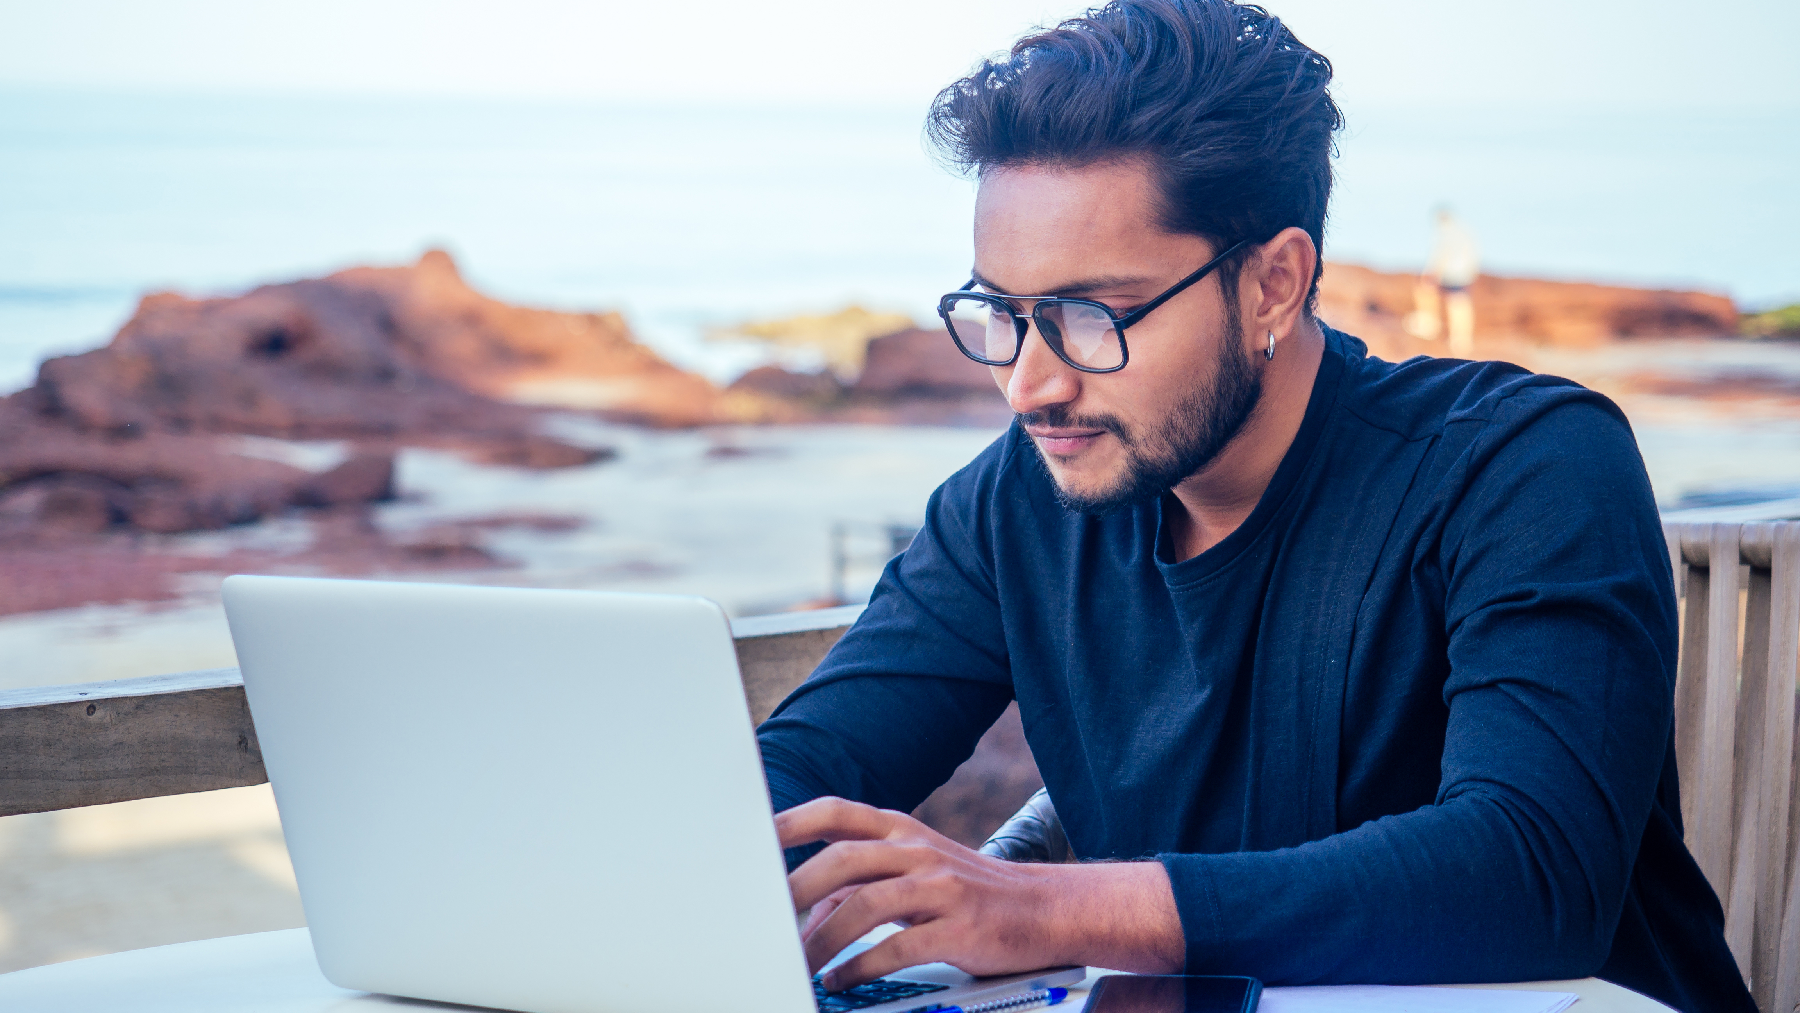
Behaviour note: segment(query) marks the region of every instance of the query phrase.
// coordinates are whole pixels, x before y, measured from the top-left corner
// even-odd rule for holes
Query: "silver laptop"
[[[853,1009],[884,1013],[987,1000],[1080,980],[1080,967],[980,980],[940,963],[889,976],[891,985],[817,1000],[806,968],[727,620],[717,605],[701,598],[234,575],[224,582],[225,606],[320,968],[338,986],[400,996],[539,1013],[833,1013]]]

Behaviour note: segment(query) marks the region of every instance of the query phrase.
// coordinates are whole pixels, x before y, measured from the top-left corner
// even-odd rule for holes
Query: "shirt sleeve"
[[[863,614],[802,685],[780,704],[757,732],[773,808],[779,812],[814,798],[833,795],[889,809],[911,811],[953,774],[1014,696],[980,506],[1005,438],[932,495],[923,527],[907,550],[888,564]],[[789,850],[790,868],[818,849],[814,847]]]
[[[1435,803],[1289,849],[1231,854],[1163,856],[1187,938],[1187,973],[1249,973],[1271,982],[1454,982],[1577,978],[1596,973],[1608,956],[1670,741],[1677,626],[1670,567],[1647,477],[1627,424],[1601,397],[1547,407],[1517,395],[1504,401],[1465,453],[1461,494],[1447,508],[1432,566],[1443,584],[1450,670],[1442,695],[1450,713]]]

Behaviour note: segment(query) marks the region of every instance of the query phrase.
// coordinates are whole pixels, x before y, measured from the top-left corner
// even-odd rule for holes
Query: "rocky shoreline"
[[[394,455],[407,447],[443,449],[481,465],[545,471],[602,464],[614,449],[552,435],[554,418],[574,414],[617,424],[672,429],[731,425],[841,423],[1000,427],[1011,417],[986,369],[960,356],[938,328],[905,327],[867,339],[851,376],[760,367],[723,388],[673,365],[636,340],[617,313],[570,313],[508,305],[470,289],[447,254],[432,250],[411,266],[358,268],[212,300],[152,294],[105,348],[43,362],[35,385],[0,400],[0,615],[103,602],[158,600],[186,573],[288,568],[349,575],[505,566],[484,547],[484,534],[513,522],[491,518],[401,541],[371,523],[371,507],[396,498]],[[1800,409],[1800,382],[1791,376],[1750,373],[1695,376],[1639,367],[1607,373],[1594,365],[1646,338],[1723,337],[1737,332],[1737,309],[1720,295],[1485,277],[1474,287],[1480,355],[1574,376],[1617,397],[1702,403],[1748,398],[1781,412]],[[1319,305],[1323,319],[1362,338],[1384,359],[1443,353],[1442,344],[1411,337],[1404,326],[1415,278],[1334,263],[1326,272]],[[304,549],[237,550],[226,558],[194,556],[169,538],[297,516],[312,529]],[[324,441],[334,450],[323,467],[270,453],[259,442]]]

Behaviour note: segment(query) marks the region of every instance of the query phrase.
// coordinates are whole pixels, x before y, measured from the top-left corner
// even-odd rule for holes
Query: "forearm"
[[[903,675],[833,676],[830,657],[820,673],[789,698],[757,732],[773,810],[778,813],[816,798],[832,796],[908,813],[954,772],[1012,697],[1008,688],[969,680]],[[814,844],[788,850],[786,857],[790,870],[819,850]]]
[[[823,666],[821,673],[790,697],[757,732],[776,812],[826,794],[889,809],[911,811],[950,776],[1012,699],[1009,687],[961,679],[897,674],[867,675],[833,678]]]
[[[1187,973],[1243,973],[1281,984],[1364,982],[1404,984],[1573,978],[1594,974],[1608,953],[1635,848],[1605,832],[1572,835],[1525,799],[1471,795],[1382,820],[1296,848],[1231,854],[1164,856],[1185,932]]]
[[[945,544],[964,545],[968,535],[946,535],[938,509],[941,494],[935,494],[926,527],[905,554],[890,562],[865,611],[810,676],[756,729],[776,812],[820,796],[837,796],[888,809],[910,811],[950,776],[1013,698],[1002,645],[970,641],[968,631],[996,632],[1002,627],[990,587],[970,583],[965,565],[949,557]]]

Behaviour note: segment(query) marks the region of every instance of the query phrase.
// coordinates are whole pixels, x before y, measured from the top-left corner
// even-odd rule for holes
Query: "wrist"
[[[1186,945],[1169,878],[1160,861],[1035,865],[1040,879],[1048,938],[1047,954],[1053,964],[1086,965],[1140,973],[1180,973],[1185,965]]]

